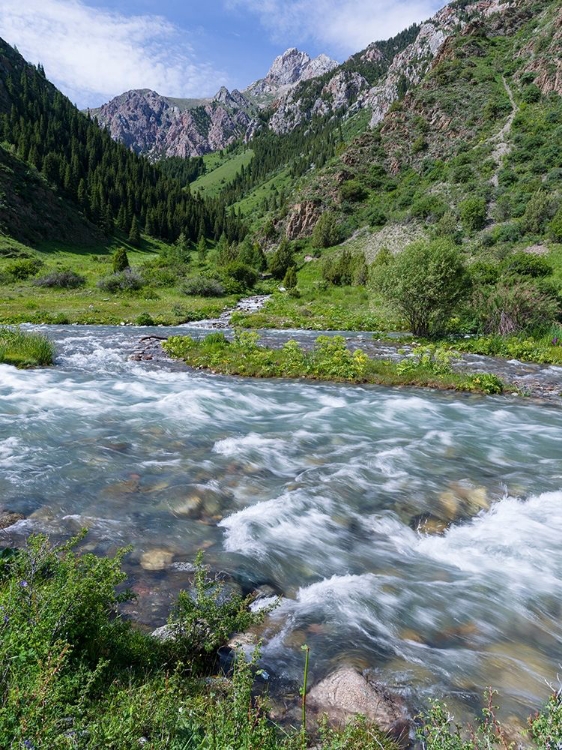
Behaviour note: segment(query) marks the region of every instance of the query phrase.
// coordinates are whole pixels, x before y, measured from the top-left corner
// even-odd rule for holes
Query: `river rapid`
[[[45,327],[58,346],[58,360],[54,368],[22,371],[0,364],[0,507],[27,517],[0,533],[0,545],[21,544],[31,532],[46,532],[60,540],[88,526],[84,548],[103,554],[133,544],[126,566],[138,599],[126,611],[147,627],[162,625],[178,589],[189,585],[189,564],[199,548],[212,569],[228,573],[227,586],[245,593],[260,587],[264,594],[283,597],[264,627],[263,663],[274,690],[294,689],[302,672],[302,643],[311,647],[311,683],[342,665],[351,664],[397,690],[415,712],[430,697],[445,697],[452,708],[468,716],[479,706],[483,689],[489,685],[501,692],[502,716],[524,718],[550,695],[562,666],[562,409],[510,398],[306,382],[243,380],[190,371],[176,363],[130,361],[142,335],[162,333],[162,328],[86,327]],[[187,333],[184,328],[164,330],[164,334]]]

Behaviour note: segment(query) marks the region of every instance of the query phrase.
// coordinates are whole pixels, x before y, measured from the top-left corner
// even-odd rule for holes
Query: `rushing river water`
[[[562,409],[504,398],[286,381],[252,381],[188,371],[179,366],[128,361],[146,328],[53,327],[48,330],[58,347],[57,367],[23,372],[0,364],[0,507],[24,514],[27,519],[0,533],[0,544],[18,543],[33,530],[65,537],[88,525],[86,547],[102,554],[132,543],[127,565],[138,599],[129,611],[149,626],[163,624],[170,601],[189,578],[186,565],[202,547],[212,568],[228,572],[244,592],[265,585],[284,598],[266,626],[263,660],[274,685],[301,679],[303,642],[312,648],[312,680],[319,679],[340,664],[353,664],[398,690],[414,708],[430,696],[447,696],[453,707],[472,711],[487,684],[501,691],[504,714],[524,717],[550,694],[562,666]],[[420,533],[428,515],[455,522],[440,535]]]

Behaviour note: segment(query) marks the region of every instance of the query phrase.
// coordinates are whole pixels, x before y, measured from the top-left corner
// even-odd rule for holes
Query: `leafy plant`
[[[34,280],[34,284],[38,286],[51,288],[72,289],[83,287],[86,283],[86,278],[83,276],[71,270],[62,270],[60,271],[54,271],[47,275]]]

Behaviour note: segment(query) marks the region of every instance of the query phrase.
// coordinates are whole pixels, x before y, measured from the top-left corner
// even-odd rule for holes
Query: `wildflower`
[[[20,587],[25,588],[29,587],[28,586],[28,582],[24,580],[23,580],[19,582]]]

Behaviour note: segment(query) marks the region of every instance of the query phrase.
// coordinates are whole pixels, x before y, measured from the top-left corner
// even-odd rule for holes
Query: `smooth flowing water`
[[[49,328],[60,352],[56,368],[23,372],[0,365],[0,507],[25,514],[27,519],[0,533],[0,544],[19,543],[32,531],[45,531],[59,539],[89,526],[85,547],[103,554],[129,543],[134,547],[127,564],[138,599],[129,611],[145,625],[161,625],[177,589],[189,583],[188,564],[202,547],[212,568],[228,572],[244,592],[265,585],[284,598],[264,629],[263,663],[277,685],[301,679],[303,642],[312,648],[312,681],[343,664],[353,664],[399,690],[414,707],[430,696],[447,696],[452,706],[472,711],[487,684],[500,690],[505,715],[525,716],[549,694],[562,665],[562,409],[503,398],[287,381],[252,381],[188,371],[180,366],[128,361],[142,335],[163,330],[98,327]],[[434,517],[454,522],[439,534],[426,534]]]

